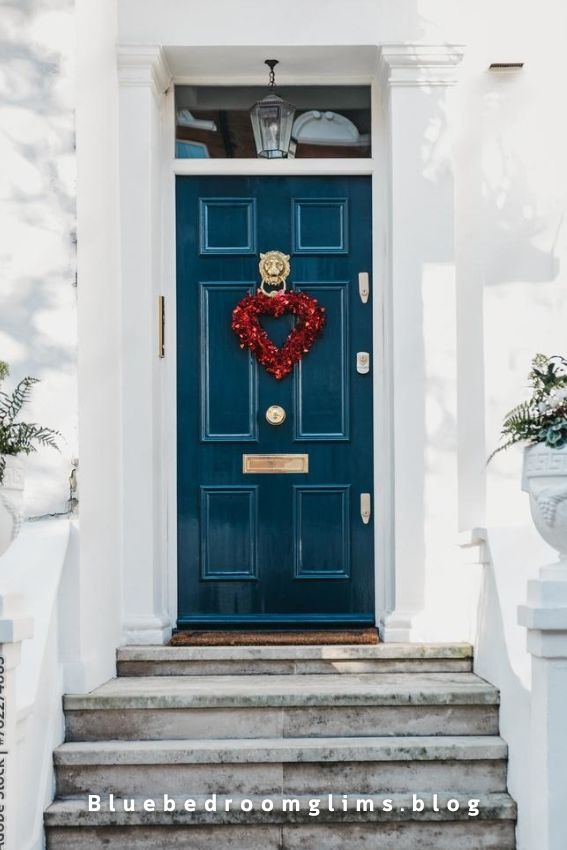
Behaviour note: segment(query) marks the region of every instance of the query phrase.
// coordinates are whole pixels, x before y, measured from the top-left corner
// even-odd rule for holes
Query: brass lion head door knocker
[[[265,294],[272,297],[286,290],[286,281],[290,274],[291,269],[290,264],[290,256],[279,251],[273,250],[266,253],[260,253],[259,269],[261,280],[259,289]],[[277,288],[281,286],[281,290]],[[269,290],[265,288],[268,286]]]
[[[261,280],[257,293],[245,296],[237,305],[232,312],[232,328],[239,339],[241,348],[248,348],[267,372],[278,380],[283,379],[311,348],[324,326],[326,319],[325,309],[315,299],[303,292],[295,291],[286,291],[288,278],[291,272],[290,255],[275,250],[260,254],[259,267]],[[284,345],[280,349],[273,343],[259,321],[260,316],[267,315],[278,318],[288,313],[296,316],[296,322]]]

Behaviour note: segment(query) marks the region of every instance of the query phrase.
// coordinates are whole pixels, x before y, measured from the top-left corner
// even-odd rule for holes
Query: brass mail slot
[[[243,454],[243,473],[250,473],[263,474],[308,473],[309,469],[309,458],[308,454]]]

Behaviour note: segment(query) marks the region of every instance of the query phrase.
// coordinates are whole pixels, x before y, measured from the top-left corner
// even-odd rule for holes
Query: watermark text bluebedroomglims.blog
[[[7,778],[6,774],[7,754],[7,737],[6,732],[7,724],[7,720],[5,712],[6,703],[5,698],[5,687],[6,683],[5,668],[5,659],[0,655],[0,848],[5,846],[6,797]]]
[[[371,795],[322,794],[303,797],[284,796],[280,798],[266,797],[261,798],[229,797],[212,793],[207,798],[175,797],[165,794],[156,798],[120,798],[113,794],[88,796],[88,812],[125,812],[132,813],[140,811],[170,813],[183,811],[188,813],[205,812],[212,813],[245,812],[305,812],[311,817],[317,817],[323,813],[338,814],[345,812],[367,813],[380,812],[387,814],[397,811],[418,814],[429,812],[462,812],[471,818],[478,817],[480,800],[472,798],[464,800],[437,794],[413,794],[403,798],[375,797]]]

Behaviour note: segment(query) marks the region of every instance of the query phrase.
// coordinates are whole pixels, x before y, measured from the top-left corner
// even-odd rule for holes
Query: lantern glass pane
[[[293,106],[277,96],[271,94],[254,105],[251,111],[251,118],[256,146],[258,156],[266,158],[282,158],[287,156],[290,142],[295,110]]]

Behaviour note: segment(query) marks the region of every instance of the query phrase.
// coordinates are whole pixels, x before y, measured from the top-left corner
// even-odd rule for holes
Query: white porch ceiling
[[[376,70],[378,48],[373,45],[361,46],[338,46],[218,47],[183,47],[175,46],[165,47],[165,54],[169,68],[176,81],[186,81],[206,83],[210,85],[257,84],[267,80],[268,72],[263,60],[276,57],[280,63],[276,69],[277,82],[281,84],[321,84],[359,82],[370,82]]]

